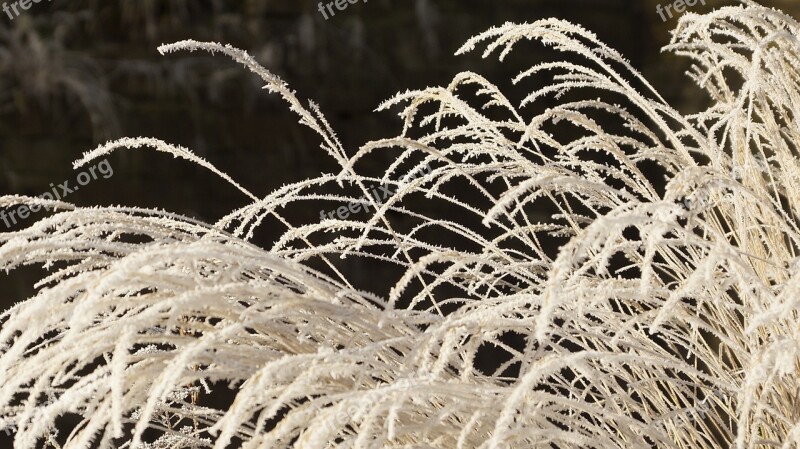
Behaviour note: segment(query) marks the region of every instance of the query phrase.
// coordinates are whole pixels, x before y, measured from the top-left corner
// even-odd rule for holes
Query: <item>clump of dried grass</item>
[[[0,423],[17,425],[15,448],[31,448],[54,432],[57,418],[70,413],[82,417],[62,447],[226,448],[427,447],[448,448],[567,447],[628,448],[797,447],[800,442],[800,355],[798,233],[798,67],[800,25],[778,11],[752,5],[683,16],[669,49],[693,59],[692,76],[713,100],[709,109],[689,116],[676,111],[617,53],[580,27],[554,19],[494,28],[469,40],[460,53],[482,46],[503,58],[522,40],[535,40],[585,61],[540,63],[517,76],[517,84],[546,71],[553,81],[515,102],[477,73],[460,73],[449,86],[402,93],[382,106],[404,105],[402,135],[369,143],[349,157],[316,105],[305,106],[285,84],[242,51],[218,44],[187,41],[162,47],[162,52],[203,50],[224,53],[258,74],[322,140],[322,147],[343,166],[340,173],[285,186],[262,198],[235,184],[254,201],[211,226],[165,212],[122,208],[75,208],[42,220],[27,229],[1,235],[0,264],[7,270],[26,264],[51,265],[53,273],[39,283],[39,293],[0,316]],[[284,207],[308,204],[350,204],[375,183],[391,184],[393,195],[368,218],[290,224],[281,214]],[[337,256],[359,257],[403,267],[386,297],[357,291],[334,262]],[[89,152],[78,165],[120,148],[148,146],[197,162],[232,180],[187,150],[152,139],[125,139]],[[268,251],[247,242],[264,220],[282,221],[288,230]],[[358,162],[384,150],[398,153],[381,178],[358,173]],[[237,390],[231,407],[209,407],[201,398],[224,383]],[[487,346],[504,357],[492,373],[476,369],[476,359]],[[526,116],[522,108],[546,97],[562,98],[560,105]],[[666,174],[665,189],[646,173]],[[557,211],[542,219],[539,210]]]

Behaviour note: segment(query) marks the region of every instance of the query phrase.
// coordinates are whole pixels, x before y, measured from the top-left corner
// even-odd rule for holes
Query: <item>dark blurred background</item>
[[[624,54],[679,110],[697,110],[706,100],[683,74],[687,61],[660,52],[678,16],[662,23],[655,6],[668,0],[383,0],[359,1],[326,20],[318,10],[318,2],[307,0],[56,0],[35,3],[12,19],[0,12],[0,194],[39,195],[58,183],[76,178],[71,163],[101,142],[124,136],[149,136],[188,147],[257,194],[264,194],[286,183],[337,169],[330,158],[319,149],[317,137],[299,125],[281,100],[264,92],[258,78],[224,57],[197,52],[159,56],[157,45],[188,38],[229,43],[244,49],[285,80],[304,98],[317,101],[350,152],[371,139],[398,135],[402,124],[394,113],[372,113],[379,103],[401,90],[447,84],[457,72],[469,69],[502,86],[523,69],[549,57],[539,44],[522,44],[507,63],[480,59],[480,52],[456,57],[452,53],[469,37],[506,21],[523,22],[553,16],[579,23]],[[95,181],[67,199],[79,205],[126,205],[163,208],[212,222],[246,201],[241,194],[194,164],[152,151],[120,151],[109,157],[115,176]],[[33,278],[23,274],[0,280],[0,309],[29,296]],[[773,0],[766,3],[798,16],[800,8],[797,0]],[[688,9],[698,13],[736,1],[708,1]]]

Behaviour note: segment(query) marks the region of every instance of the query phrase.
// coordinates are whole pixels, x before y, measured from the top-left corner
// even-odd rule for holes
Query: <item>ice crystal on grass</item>
[[[460,73],[449,86],[400,93],[380,108],[402,106],[403,134],[371,142],[349,156],[314,103],[306,107],[286,84],[241,50],[217,44],[188,41],[162,47],[162,52],[202,50],[226,54],[261,77],[322,140],[322,146],[342,167],[341,172],[285,186],[260,199],[188,150],[149,138],[111,142],[84,156],[82,164],[121,148],[153,147],[205,166],[243,190],[254,202],[209,225],[166,212],[117,207],[71,208],[19,231],[0,234],[0,264],[7,270],[34,263],[53,267],[35,296],[0,315],[0,427],[16,425],[15,448],[33,448],[54,435],[58,417],[77,416],[63,448],[376,448],[637,448],[796,447],[800,444],[800,266],[797,262],[800,165],[798,161],[799,24],[779,11],[751,5],[683,17],[667,49],[693,59],[691,77],[710,95],[711,107],[691,116],[676,111],[620,55],[583,28],[555,19],[496,27],[469,40],[458,53],[484,48],[484,56],[499,54],[501,59],[525,40],[537,41],[570,57],[531,67],[513,80],[532,89],[524,99],[509,99],[493,84],[476,73]],[[348,205],[378,184],[392,187],[389,199],[371,204],[372,215],[292,224],[282,214],[287,207]],[[358,291],[335,261],[343,255],[401,267],[384,296]],[[287,231],[267,250],[249,243],[255,229],[268,220],[284,224]],[[396,155],[382,176],[361,173],[360,162],[382,151]],[[236,393],[232,403],[222,406],[207,399],[220,389]],[[487,372],[477,361],[488,348],[501,360]],[[548,73],[553,82],[537,86],[528,79]],[[542,100],[556,98],[557,107],[535,108]]]

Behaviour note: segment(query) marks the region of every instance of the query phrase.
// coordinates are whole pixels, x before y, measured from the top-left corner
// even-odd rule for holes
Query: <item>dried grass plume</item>
[[[668,50],[692,59],[691,77],[710,97],[710,107],[693,115],[674,110],[622,56],[579,26],[555,19],[498,26],[470,39],[459,51],[504,56],[529,39],[569,56],[528,68],[513,80],[530,91],[524,99],[507,98],[494,84],[475,73],[459,73],[448,86],[404,92],[380,107],[400,107],[403,133],[347,152],[316,105],[305,103],[281,80],[241,50],[219,44],[187,41],[161,47],[163,53],[198,50],[222,53],[257,74],[321,140],[321,148],[339,163],[341,171],[285,186],[265,196],[253,194],[188,150],[154,139],[122,139],[87,153],[76,166],[122,149],[151,148],[200,164],[232,183],[253,201],[211,225],[162,211],[117,207],[64,209],[22,230],[0,234],[0,264],[6,271],[32,264],[51,268],[33,296],[0,315],[0,427],[15,426],[15,448],[324,448],[800,448],[800,258],[800,164],[797,158],[800,139],[800,23],[778,11],[751,4],[682,17]],[[365,259],[402,270],[383,295],[359,291],[339,262],[342,257]],[[371,213],[293,224],[282,214],[287,207],[333,208],[361,201]],[[268,220],[284,224],[286,231],[268,250],[249,243],[256,229]],[[362,160],[389,152],[393,162],[378,176],[360,170]],[[501,361],[489,372],[479,369],[476,359],[489,350]],[[234,390],[235,398],[225,407],[212,405],[215,390]],[[391,186],[391,196],[380,203],[367,190],[374,185]],[[552,80],[544,86],[530,81],[546,73]],[[72,419],[68,434],[57,434],[66,418]],[[3,204],[26,199],[4,196]],[[555,98],[559,106],[538,107]]]

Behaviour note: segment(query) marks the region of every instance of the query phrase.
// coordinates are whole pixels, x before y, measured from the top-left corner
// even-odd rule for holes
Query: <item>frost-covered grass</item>
[[[78,167],[122,148],[153,148],[203,165],[232,183],[253,201],[212,225],[160,211],[116,207],[67,209],[18,232],[0,234],[0,264],[7,270],[34,263],[52,268],[35,295],[0,316],[0,427],[17,426],[15,449],[33,448],[43,441],[68,441],[62,448],[330,448],[627,448],[798,447],[800,443],[800,268],[798,246],[800,107],[800,24],[777,11],[753,5],[683,17],[668,49],[694,60],[691,76],[711,98],[710,108],[688,116],[674,109],[617,53],[578,26],[554,19],[496,27],[469,40],[459,54],[481,47],[502,57],[528,39],[570,54],[568,61],[537,64],[514,79],[531,90],[525,99],[511,99],[478,73],[459,73],[448,86],[401,93],[382,107],[402,106],[403,134],[346,152],[315,104],[305,105],[285,83],[241,51],[217,44],[187,41],[161,47],[162,52],[202,50],[226,54],[261,77],[320,138],[322,148],[341,165],[341,172],[285,186],[265,196],[255,195],[189,151],[151,138],[126,139],[100,146],[75,163]],[[371,213],[302,224],[285,219],[285,208],[346,205],[364,198],[375,184],[392,185],[391,199],[371,206]],[[355,288],[337,260],[347,255],[402,268],[388,295],[369,294]],[[268,250],[249,243],[256,228],[268,221],[282,223],[287,230]],[[359,162],[384,151],[394,156],[381,177],[359,172]],[[487,347],[503,357],[492,373],[480,370],[476,360]],[[70,434],[52,437],[58,417],[80,416]],[[213,406],[213,390],[228,387],[236,393],[231,406]],[[546,98],[559,98],[559,106],[529,113]],[[551,73],[551,84],[537,85],[528,78]],[[1,204],[45,201],[5,196]],[[542,220],[540,210],[557,211]]]

